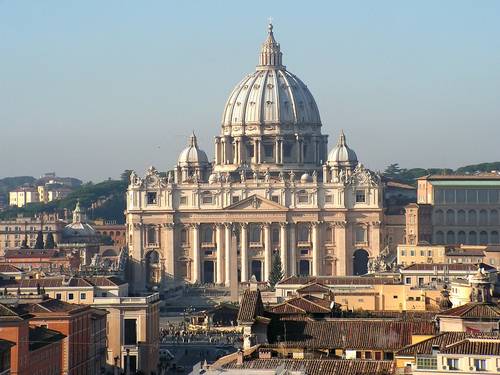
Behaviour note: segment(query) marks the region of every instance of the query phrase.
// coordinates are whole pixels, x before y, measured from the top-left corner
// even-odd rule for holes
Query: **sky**
[[[374,170],[383,170],[388,164],[397,162],[403,167],[454,167],[481,162],[500,161],[500,1],[423,0],[419,1],[238,1],[14,0],[0,0],[0,176],[37,175],[53,171],[62,176],[72,176],[96,182],[110,177],[117,178],[124,169],[135,169],[141,176],[150,164],[163,171],[173,167],[192,130],[198,135],[200,146],[213,159],[213,137],[219,134],[222,111],[228,95],[240,80],[255,69],[261,44],[266,38],[268,17],[273,19],[275,37],[281,45],[284,65],[307,84],[318,104],[325,134],[329,134],[329,148],[334,146],[341,128],[345,131],[348,143],[365,165]]]

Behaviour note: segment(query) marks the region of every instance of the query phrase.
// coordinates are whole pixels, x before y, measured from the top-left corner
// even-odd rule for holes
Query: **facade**
[[[175,281],[224,284],[228,286],[247,281],[254,275],[258,281],[268,280],[273,252],[280,252],[285,275],[349,275],[367,273],[368,258],[376,257],[385,246],[383,233],[383,186],[379,176],[358,163],[357,155],[347,144],[345,135],[341,133],[337,145],[328,153],[326,135],[321,134],[321,122],[318,108],[306,85],[282,65],[282,53],[269,24],[269,34],[261,49],[259,64],[254,73],[244,78],[231,93],[224,107],[220,135],[215,138],[215,161],[210,163],[206,154],[199,147],[194,133],[190,138],[187,148],[181,152],[175,169],[164,177],[152,166],[142,179],[133,172],[127,194],[126,216],[129,252],[131,256],[133,285],[138,290],[159,286],[164,287]]]
[[[32,218],[22,217],[18,217],[14,219],[2,220],[0,222],[0,255],[3,255],[6,249],[9,248],[20,247],[25,238],[28,246],[33,247],[36,242],[37,234],[41,229],[45,241],[49,232],[53,234],[55,243],[60,243],[63,228],[67,224],[56,214],[42,214]]]
[[[34,203],[39,202],[39,195],[38,191],[36,187],[28,186],[21,186],[14,190],[9,192],[9,205],[11,206],[22,207],[30,203]]]
[[[16,344],[12,342],[7,340],[1,339],[0,340],[0,375],[10,375],[11,373],[11,348]]]
[[[147,374],[157,371],[159,360],[159,293],[142,297],[95,297],[92,306],[100,309],[104,309],[108,312],[107,319],[107,329],[110,333],[107,338],[108,346],[107,361],[109,366],[115,366],[123,369],[127,368],[127,358],[128,356],[131,373],[137,370]]]
[[[406,243],[415,244],[419,241],[425,241],[435,244],[458,244],[483,245],[500,243],[499,229],[500,223],[500,174],[483,174],[482,175],[442,176],[434,175],[423,177],[418,180],[417,204],[409,206],[407,210],[407,236],[415,236]],[[413,233],[409,233],[411,228],[413,229]],[[422,221],[418,218],[427,218]]]
[[[106,222],[101,220],[99,221],[94,221],[93,227],[97,234],[103,237],[109,237],[112,241],[114,246],[121,247],[126,246],[126,226],[123,224],[116,224],[116,222]]]

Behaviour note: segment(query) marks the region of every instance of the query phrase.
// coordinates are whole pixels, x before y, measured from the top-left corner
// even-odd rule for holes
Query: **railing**
[[[310,247],[312,246],[312,242],[311,242],[307,240],[308,241],[298,241],[297,244],[298,247]]]

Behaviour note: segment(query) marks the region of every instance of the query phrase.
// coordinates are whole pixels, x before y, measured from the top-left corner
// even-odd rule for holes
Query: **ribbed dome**
[[[178,165],[182,167],[185,166],[204,165],[208,165],[208,159],[206,153],[202,150],[198,148],[197,141],[194,131],[190,137],[188,145],[179,155],[178,161]]]
[[[244,125],[285,124],[300,124],[321,125],[320,115],[315,100],[306,85],[296,76],[286,70],[282,63],[282,55],[279,44],[275,41],[271,25],[269,25],[269,34],[261,49],[260,62],[255,72],[244,78],[232,91],[226,103],[222,119],[222,126]]]
[[[328,164],[356,164],[358,160],[356,153],[352,149],[347,146],[345,134],[342,130],[341,132],[338,143],[330,152],[328,156]]]

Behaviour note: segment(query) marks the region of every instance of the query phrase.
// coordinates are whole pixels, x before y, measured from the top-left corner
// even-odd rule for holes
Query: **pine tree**
[[[276,251],[273,255],[270,274],[269,275],[269,280],[270,286],[274,288],[274,287],[284,276],[280,255],[278,251]]]
[[[39,232],[38,230],[36,241],[34,248],[37,249],[42,249],[44,248],[43,233],[41,230]]]
[[[47,249],[54,249],[56,246],[52,232],[49,232],[47,236],[44,248]]]

